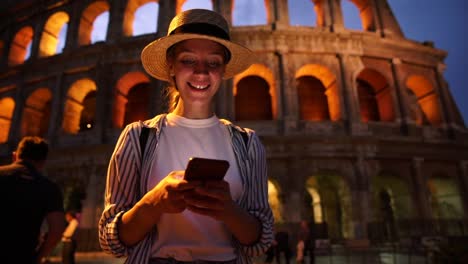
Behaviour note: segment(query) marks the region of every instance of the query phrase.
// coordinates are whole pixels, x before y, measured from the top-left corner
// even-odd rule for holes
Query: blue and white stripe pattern
[[[149,174],[150,164],[154,157],[160,132],[163,127],[165,115],[158,115],[152,119],[141,122],[132,123],[125,127],[119,138],[111,158],[108,169],[105,196],[105,208],[99,222],[99,241],[103,250],[118,257],[128,257],[125,263],[134,264],[148,263],[150,256],[153,234],[157,232],[156,227],[143,239],[133,247],[128,247],[119,241],[118,224],[124,212],[130,209],[141,198],[140,194],[147,193],[147,177],[143,176]],[[261,234],[259,240],[251,245],[242,245],[233,238],[234,243],[238,257],[237,264],[252,264],[251,257],[260,255],[267,250],[274,238],[273,229],[274,221],[268,201],[267,170],[265,149],[253,130],[240,128],[225,120],[219,120],[230,129],[233,149],[240,169],[243,188],[243,192],[238,204],[252,215],[258,218],[262,226]],[[141,167],[141,154],[139,142],[139,137],[142,125],[151,128],[145,150],[143,165]],[[242,135],[245,131],[248,136],[247,145]]]

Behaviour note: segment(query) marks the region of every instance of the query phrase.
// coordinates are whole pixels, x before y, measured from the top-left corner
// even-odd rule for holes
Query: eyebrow
[[[192,48],[192,50],[188,48],[184,47],[179,47],[179,54],[184,52],[191,53],[196,53]],[[225,55],[223,51],[215,51],[217,52],[209,53],[209,55],[218,55],[222,57],[224,57],[224,55]]]

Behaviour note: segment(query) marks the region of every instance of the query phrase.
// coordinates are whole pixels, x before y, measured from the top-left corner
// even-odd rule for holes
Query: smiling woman
[[[120,137],[110,162],[106,190],[106,207],[100,221],[100,244],[103,249],[117,256],[128,255],[127,263],[175,264],[235,264],[252,263],[251,257],[260,255],[268,249],[273,239],[273,216],[268,200],[268,188],[265,149],[253,130],[238,127],[226,120],[219,119],[214,113],[214,99],[221,86],[223,80],[231,78],[250,66],[252,54],[250,50],[230,40],[228,22],[218,13],[203,9],[193,9],[178,14],[170,23],[167,36],[153,41],[143,49],[141,57],[144,68],[151,76],[169,83],[169,94],[171,98],[169,113],[156,116],[152,119],[127,125]],[[185,169],[191,157],[222,160],[230,164],[224,179],[205,182],[184,179]],[[142,139],[143,131],[150,131],[144,149],[135,139]]]

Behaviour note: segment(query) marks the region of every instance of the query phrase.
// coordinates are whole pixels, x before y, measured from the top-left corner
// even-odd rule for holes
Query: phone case
[[[229,162],[225,160],[212,159],[193,157],[189,159],[185,173],[185,178],[187,181],[194,180],[200,180],[204,181],[209,180],[222,180],[224,177],[229,167]]]

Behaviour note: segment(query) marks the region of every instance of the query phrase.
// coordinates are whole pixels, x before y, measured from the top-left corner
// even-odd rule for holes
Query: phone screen
[[[185,178],[187,181],[194,180],[199,180],[203,181],[210,180],[222,180],[224,177],[229,167],[229,162],[225,160],[211,159],[195,157],[190,158],[185,171]]]

